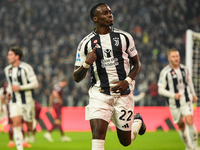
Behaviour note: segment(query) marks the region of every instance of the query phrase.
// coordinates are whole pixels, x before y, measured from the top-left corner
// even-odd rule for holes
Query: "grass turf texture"
[[[179,137],[178,132],[174,130],[172,130],[167,132],[161,131],[151,132],[147,132],[142,136],[138,135],[138,136],[134,142],[129,146],[128,147],[124,147],[119,143],[116,132],[108,131],[107,134],[105,144],[105,150],[134,150],[132,149],[139,150],[184,150],[184,146],[180,138]],[[26,150],[26,149],[37,150],[91,150],[91,133],[89,132],[72,132],[64,133],[68,136],[72,138],[72,142],[61,142],[60,138],[60,134],[58,130],[56,130],[52,132],[52,137],[54,140],[53,144],[49,142],[44,138],[43,133],[44,135],[45,131],[39,132],[36,133],[36,139],[35,143],[32,143],[32,148],[23,148]],[[0,133],[0,149],[3,150],[14,150],[17,148],[8,148],[7,145],[9,141],[8,138],[8,133]]]

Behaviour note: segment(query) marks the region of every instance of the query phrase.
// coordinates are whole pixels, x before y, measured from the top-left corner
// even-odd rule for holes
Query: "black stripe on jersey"
[[[187,88],[187,84],[185,79],[186,77],[186,73],[184,69],[180,67],[181,72],[184,85],[185,85],[185,90],[184,88],[185,94],[185,96],[186,102],[190,101],[188,94]]]
[[[8,75],[12,86],[12,81],[13,83],[12,78],[12,69],[11,67],[8,71]],[[12,92],[13,99],[12,100],[13,103],[16,103],[16,97],[14,92]],[[11,73],[11,77],[10,75]]]
[[[102,48],[98,48],[97,48],[95,52],[97,56],[96,62],[98,77],[99,75],[101,91],[100,92],[110,95],[110,88],[108,78],[106,71],[106,69],[104,68],[102,68],[101,63],[102,58],[103,60],[103,55]],[[98,34],[92,38],[91,39],[91,43],[92,49],[97,45],[95,44],[99,44],[100,46],[101,47],[100,36]],[[94,74],[93,72],[93,76],[94,78]]]
[[[118,74],[119,81],[124,80],[126,78],[126,74],[124,66],[124,60],[122,56],[123,55],[122,50],[122,45],[120,35],[121,34],[112,32],[111,31],[110,35],[112,47],[114,58],[118,58],[118,63],[120,64],[116,65],[117,74]],[[130,93],[130,91],[129,86],[120,94],[122,95],[126,95]]]
[[[177,76],[174,70],[172,70],[170,71],[173,81],[174,93],[178,93],[177,85],[177,83],[178,85]],[[176,106],[179,107],[180,107],[180,101],[179,100],[175,100]],[[177,77],[172,77],[175,75]]]
[[[22,78],[22,68],[19,67],[18,70],[17,74],[18,82],[21,84],[19,85],[23,85]],[[25,91],[19,91],[22,99],[22,104],[25,104],[26,103],[25,96]],[[24,71],[25,71],[25,70],[24,69]]]
[[[167,84],[165,89],[169,91],[168,76],[166,74],[166,82]],[[165,96],[167,104],[169,105],[169,99],[166,97]]]
[[[96,79],[94,75],[94,68],[92,64],[90,69],[91,79],[91,86],[94,86],[96,83]],[[89,40],[85,45],[84,52],[86,56],[88,53],[88,46]]]
[[[28,85],[30,82],[28,79],[26,70],[24,69],[27,81]],[[34,89],[31,90],[31,91],[33,99],[34,99]]]

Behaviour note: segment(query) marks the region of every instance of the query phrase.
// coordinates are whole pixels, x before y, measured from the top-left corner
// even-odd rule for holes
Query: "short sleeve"
[[[129,33],[128,36],[127,35],[129,42],[129,46],[127,50],[127,54],[128,53],[130,57],[135,57],[133,56],[137,55],[138,52],[137,51],[135,45],[135,43],[131,35]]]

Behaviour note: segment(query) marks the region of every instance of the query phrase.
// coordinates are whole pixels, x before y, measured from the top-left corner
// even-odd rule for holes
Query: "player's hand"
[[[87,56],[85,62],[86,63],[90,65],[97,59],[96,53],[95,52],[97,48],[97,46],[95,46],[93,50],[87,54]]]
[[[193,102],[197,102],[198,101],[198,97],[194,95],[193,98]]]
[[[59,106],[60,104],[62,107],[63,103],[63,100],[59,100],[58,104],[59,102]]]
[[[48,107],[48,112],[51,113],[52,107]]]
[[[177,100],[179,100],[181,96],[181,94],[177,93],[175,93],[174,98]]]
[[[115,86],[111,88],[111,91],[114,93],[120,93],[124,91],[127,87],[129,84],[126,80],[122,80],[122,81],[113,82],[113,84],[118,84],[116,85]]]
[[[8,91],[6,94],[6,97],[9,101],[11,99],[11,95]]]
[[[20,86],[12,85],[12,91],[15,92],[20,91]]]

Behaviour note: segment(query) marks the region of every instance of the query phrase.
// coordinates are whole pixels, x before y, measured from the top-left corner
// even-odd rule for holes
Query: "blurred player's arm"
[[[63,99],[60,97],[59,92],[54,89],[52,92],[52,97],[58,100],[58,103],[61,105],[63,105]]]
[[[3,112],[2,105],[4,102],[5,104],[5,99],[1,94],[0,96],[0,112]]]
[[[3,112],[3,110],[2,106],[5,102],[5,97],[3,93],[4,89],[2,88],[0,88],[0,112]]]
[[[188,84],[190,89],[193,96],[193,102],[194,102],[198,101],[198,97],[197,97],[195,92],[193,83],[191,77],[188,77]]]
[[[141,100],[145,97],[145,92],[140,92],[140,94],[138,95],[133,95],[134,99],[134,102],[137,102]]]
[[[181,96],[181,94],[172,92],[168,90],[165,89],[166,85],[167,87],[167,82],[165,78],[165,74],[164,76],[162,72],[161,72],[158,83],[158,93],[163,96],[170,98],[176,98],[174,99],[179,100]]]

